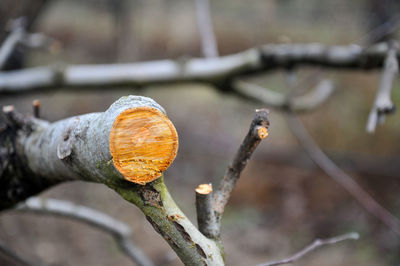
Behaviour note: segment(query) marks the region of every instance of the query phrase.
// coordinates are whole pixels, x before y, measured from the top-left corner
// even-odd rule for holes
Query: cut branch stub
[[[166,115],[154,108],[150,107],[138,107],[136,108],[128,109],[121,113],[116,119],[111,130],[109,142],[114,165],[123,176],[126,179],[135,183],[144,184],[153,180],[161,176],[162,172],[166,170],[172,162],[176,156],[178,145],[178,137],[175,128]]]
[[[15,157],[22,161],[17,165],[8,164],[9,171],[4,171],[0,178],[0,187],[8,188],[9,180],[19,180],[21,184],[28,184],[29,180],[41,185],[38,190],[42,189],[45,185],[52,185],[56,183],[71,180],[83,180],[102,183],[109,185],[123,179],[140,184],[144,184],[158,178],[170,166],[176,155],[178,147],[178,139],[176,131],[172,123],[165,114],[163,108],[150,98],[135,96],[121,97],[104,112],[87,114],[68,118],[52,123],[17,113],[11,106],[3,108],[10,125],[14,130],[10,132],[10,138],[16,148]],[[23,187],[26,192],[23,197],[10,197],[8,191],[0,191],[0,200],[3,195],[11,204],[38,192]],[[11,169],[20,169],[19,173],[7,176],[3,173],[13,173]]]

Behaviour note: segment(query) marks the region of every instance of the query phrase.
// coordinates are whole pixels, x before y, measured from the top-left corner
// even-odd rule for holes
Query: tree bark
[[[103,113],[94,113],[73,117],[52,123],[30,117],[21,116],[11,107],[3,108],[8,120],[7,127],[0,131],[0,211],[11,207],[20,201],[58,183],[73,180],[79,180],[102,183],[113,189],[125,199],[140,208],[154,228],[168,243],[186,265],[224,265],[223,254],[218,243],[202,235],[179,209],[172,199],[161,176],[163,171],[171,164],[176,154],[177,141],[175,129],[167,117],[162,107],[147,97],[130,96],[121,98]]]
[[[252,74],[257,74],[278,69],[292,69],[299,66],[321,66],[329,68],[366,70],[371,69],[381,68],[388,49],[387,44],[381,44],[365,49],[357,45],[335,46],[327,46],[320,44],[280,44],[276,45],[266,45],[258,48],[254,48],[235,54],[213,58],[200,59],[196,58],[181,61],[165,60],[128,64],[90,65],[82,65],[59,67],[39,67],[15,71],[0,72],[0,93],[19,93],[61,87],[79,88],[125,86],[142,86],[161,83],[196,82],[209,83],[223,90],[230,90],[231,83],[237,78]]]
[[[50,184],[71,180],[84,180],[94,182],[108,183],[120,179],[126,179],[130,181],[143,184],[161,176],[161,172],[167,169],[175,157],[177,148],[177,137],[175,129],[165,114],[161,106],[149,98],[143,97],[130,96],[122,98],[116,102],[104,113],[94,113],[73,117],[52,123],[31,117],[25,118],[14,114],[14,118],[9,119],[9,126],[4,130],[3,135],[4,142],[3,149],[7,148],[10,161],[3,170],[2,180],[31,180],[35,183]],[[2,186],[3,190],[1,196],[10,199],[2,202],[14,202],[22,199],[9,197],[8,187]],[[128,156],[123,154],[130,150]],[[110,146],[118,146],[111,150]],[[14,169],[18,169],[19,173],[15,173]]]

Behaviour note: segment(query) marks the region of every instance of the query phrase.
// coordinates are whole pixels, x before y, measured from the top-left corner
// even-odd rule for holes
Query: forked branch
[[[327,46],[320,44],[271,44],[238,53],[214,58],[196,58],[185,60],[164,60],[127,64],[89,65],[52,66],[31,68],[0,73],[0,93],[19,93],[37,90],[64,87],[86,89],[93,87],[98,88],[102,87],[129,86],[144,86],[154,84],[160,84],[190,82],[200,82],[214,85],[222,90],[231,90],[231,83],[234,79],[256,74],[265,73],[272,70],[294,68],[302,66],[310,66],[330,68],[364,70],[381,68],[388,50],[387,44],[378,44],[372,47],[366,48],[357,45],[337,46]]]
[[[161,174],[169,167],[175,157],[178,146],[178,141],[175,129],[162,107],[149,98],[136,96],[123,97],[116,102],[105,112],[88,114],[69,118],[52,123],[17,113],[13,107],[3,108],[8,119],[6,128],[0,132],[1,159],[0,184],[0,210],[10,208],[21,201],[59,183],[74,180],[90,181],[104,184],[113,189],[125,199],[140,208],[156,231],[162,236],[186,265],[223,265],[222,251],[217,243],[201,234],[198,230],[181,211],[170,196]],[[9,158],[3,161],[3,155]],[[123,248],[129,248],[125,242]]]
[[[255,149],[262,140],[268,136],[268,129],[269,125],[268,114],[268,110],[264,109],[260,109],[255,111],[254,117],[247,134],[239,148],[233,160],[228,167],[222,180],[214,196],[214,202],[213,207],[215,212],[218,231],[214,237],[218,238],[220,233],[220,228],[221,220],[225,207],[229,200],[231,194],[242,172]]]

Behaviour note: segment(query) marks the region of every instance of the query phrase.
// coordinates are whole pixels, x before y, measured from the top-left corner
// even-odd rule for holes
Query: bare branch
[[[213,193],[211,184],[201,184],[195,189],[196,195],[196,205],[197,219],[199,231],[209,238],[216,239],[218,236],[219,230],[216,219],[215,213],[213,207]]]
[[[0,48],[0,70],[3,69],[18,43],[22,40],[25,34],[25,26],[26,22],[23,18],[19,18],[13,22],[13,25],[11,33],[9,35]]]
[[[352,177],[347,174],[342,170],[331,160],[326,155],[318,146],[306,130],[300,120],[294,114],[287,114],[286,119],[287,117],[288,124],[291,130],[310,157],[325,173],[333,179],[345,189],[347,190],[349,194],[359,202],[361,206],[378,219],[399,236],[400,236],[400,224],[399,220],[383,207],[359,185],[354,181]]]
[[[165,114],[162,107],[149,98],[137,96],[127,96],[118,100],[105,112],[82,115],[51,123],[31,117],[26,123],[34,123],[29,131],[25,130],[24,120],[21,127],[10,131],[8,124],[4,132],[0,134],[1,139],[6,132],[6,142],[0,141],[0,148],[4,147],[6,156],[11,153],[11,159],[0,177],[0,210],[12,207],[17,203],[50,187],[60,183],[72,180],[90,181],[104,184],[113,189],[125,199],[140,208],[152,226],[166,241],[177,254],[185,265],[223,265],[222,249],[217,242],[204,236],[189,220],[173,201],[165,185],[162,174],[174,160],[178,146],[178,139],[174,126]],[[123,243],[123,248],[129,249],[129,244]],[[20,148],[11,151],[8,146]],[[9,114],[16,113],[11,110]]]
[[[13,261],[18,263],[19,264],[27,266],[33,266],[38,265],[28,261],[17,254],[12,250],[5,245],[4,243],[0,242],[0,252],[1,252],[11,258]]]
[[[242,171],[245,167],[252,154],[262,139],[266,138],[268,135],[269,122],[267,117],[268,115],[268,110],[264,109],[260,109],[256,111],[248,132],[245,138],[239,148],[233,160],[227,169],[218,189],[215,194],[214,204],[214,209],[216,213],[218,228],[220,230],[221,217],[224,211],[225,206],[227,203],[239,177]]]
[[[131,239],[132,232],[128,225],[117,220],[106,214],[84,206],[77,205],[67,201],[52,199],[43,199],[36,197],[31,197],[23,203],[18,205],[15,210],[22,212],[28,212],[36,214],[52,215],[76,220],[82,222],[106,232],[112,235],[123,253],[129,257],[132,261],[142,266],[150,266],[154,264],[151,261],[141,250],[141,249],[134,244]]]
[[[11,32],[4,42],[0,48],[0,71],[4,68],[11,55],[13,54],[15,50],[18,45],[22,45],[31,48],[42,48],[44,47],[54,52],[58,52],[61,48],[61,43],[52,38],[39,33],[30,34],[26,32],[27,23],[26,18],[22,17],[13,21],[13,23]]]
[[[350,233],[343,235],[334,237],[326,239],[318,239],[314,240],[311,244],[307,246],[295,254],[288,258],[277,261],[269,262],[256,265],[258,266],[271,266],[287,264],[293,263],[299,259],[306,255],[312,251],[322,246],[328,245],[332,245],[346,240],[356,240],[359,238],[359,234],[352,232],[354,233]]]
[[[301,96],[293,97],[288,102],[286,95],[272,91],[252,83],[247,82],[240,80],[238,80],[233,83],[233,89],[235,93],[242,97],[252,100],[261,101],[268,106],[274,108],[299,112],[311,111],[313,110],[325,102],[332,94],[334,90],[334,87],[332,82],[328,80],[324,80],[319,83],[316,87],[309,92]]]
[[[218,51],[217,44],[213,28],[210,9],[210,0],[196,0],[196,9],[197,25],[199,30],[201,42],[202,52],[204,56],[208,58],[213,57],[218,57]]]
[[[390,47],[387,53],[385,60],[383,72],[380,83],[379,89],[378,89],[374,104],[370,112],[366,128],[367,132],[372,133],[375,131],[376,126],[378,122],[383,122],[386,114],[394,113],[395,107],[391,99],[391,93],[393,86],[394,81],[398,74],[399,69],[397,57],[397,53],[399,49],[399,42],[390,42]]]
[[[213,58],[181,60],[163,60],[129,64],[89,65],[75,65],[60,67],[41,67],[10,71],[0,73],[0,93],[19,93],[28,91],[61,87],[79,88],[125,86],[142,86],[162,83],[195,82],[202,82],[211,84],[223,90],[230,90],[231,82],[236,78],[251,74],[257,74],[279,69],[284,69],[303,66],[321,66],[329,68],[354,69],[364,70],[381,68],[388,49],[387,44],[379,44],[366,49],[356,45],[340,46],[327,46],[320,44],[276,44],[255,48],[235,54]]]

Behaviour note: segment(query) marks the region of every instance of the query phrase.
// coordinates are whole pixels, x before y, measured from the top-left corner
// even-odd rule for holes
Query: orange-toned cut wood
[[[213,191],[212,186],[211,184],[200,184],[195,190],[197,193],[206,195],[209,194]]]
[[[111,130],[109,142],[114,165],[126,180],[141,184],[145,184],[158,178],[170,165],[176,156],[178,147],[178,137],[175,127],[165,114],[154,108],[148,107],[138,107],[136,108],[128,109],[121,113],[116,119]]]
[[[269,132],[268,134],[268,129],[264,127],[261,126],[257,128],[257,133],[259,137],[261,140],[266,138],[267,136],[268,138]]]

